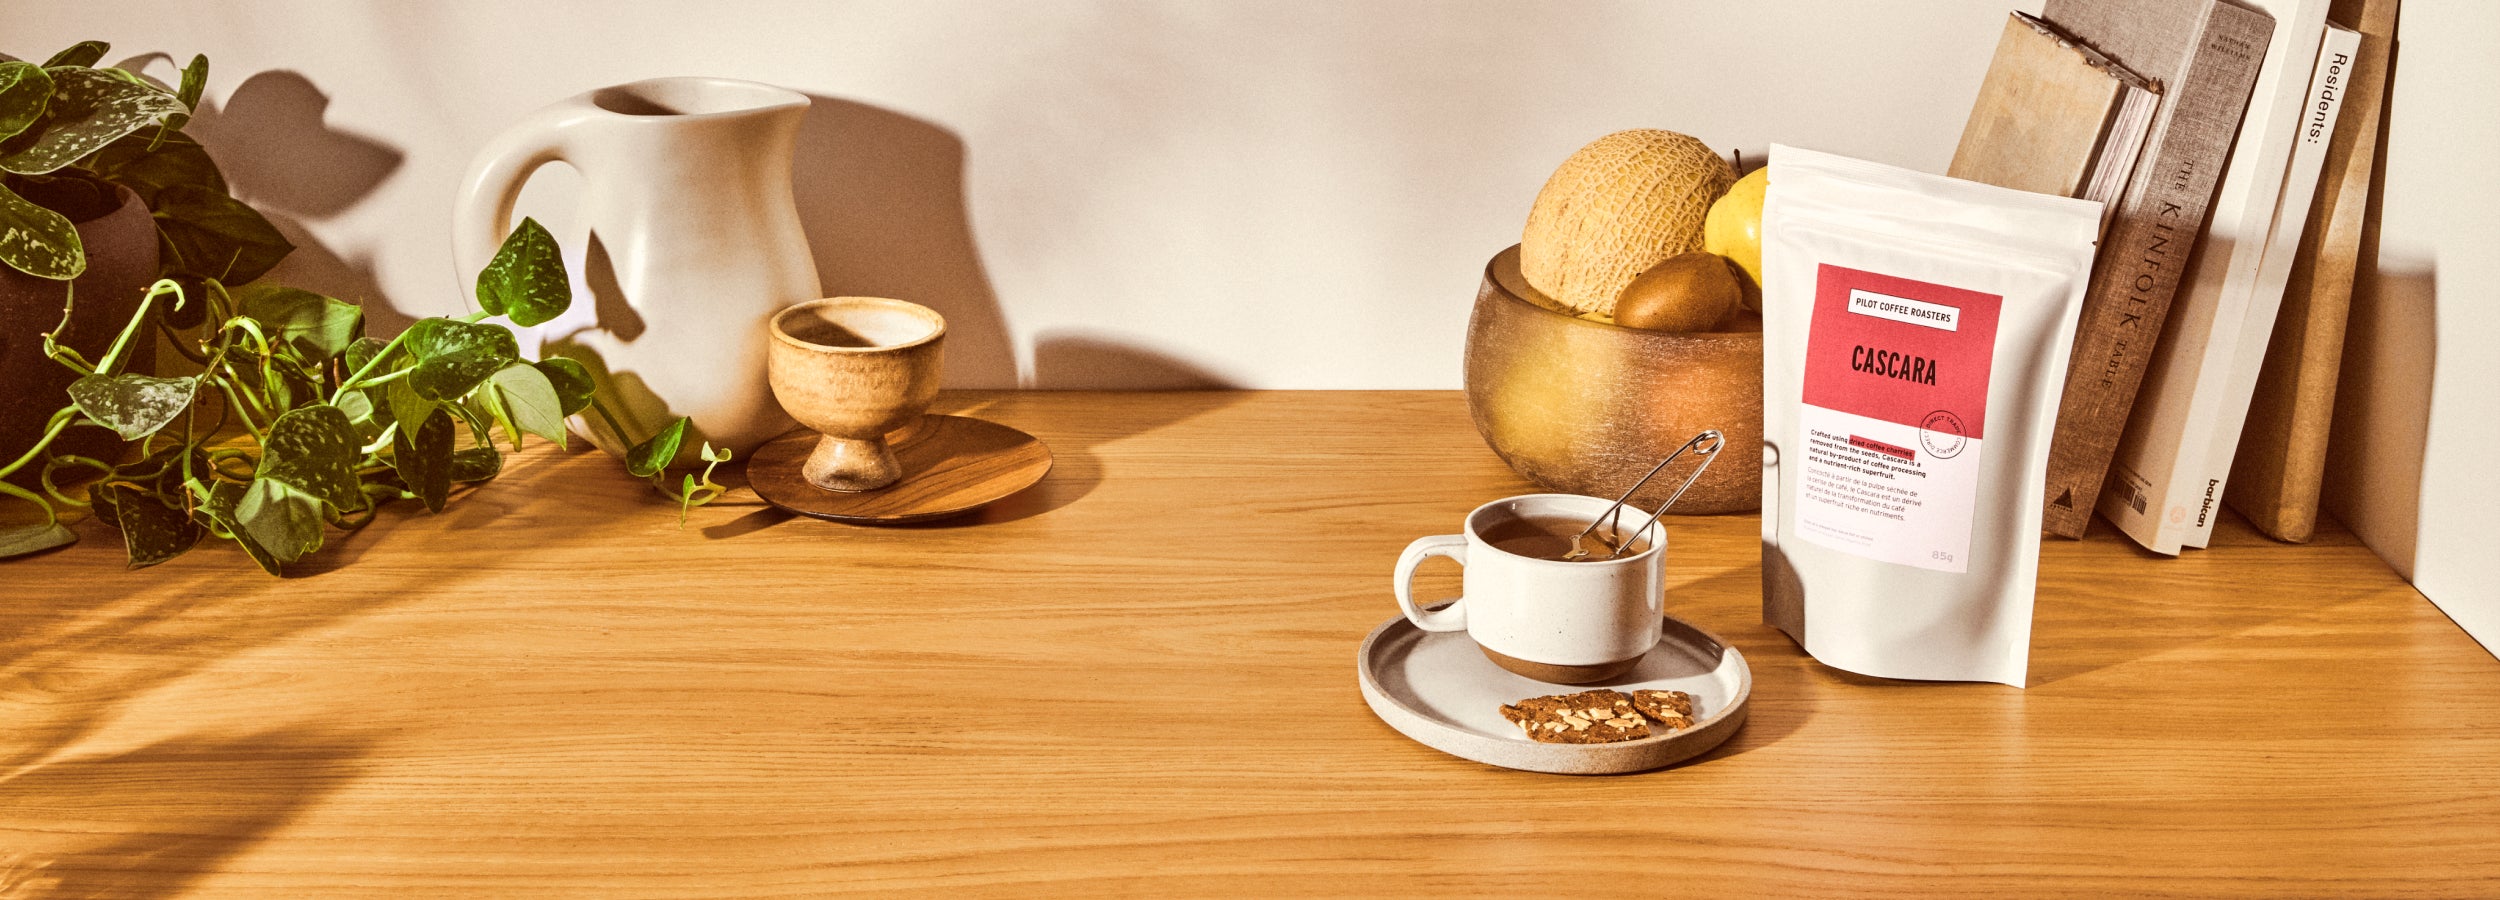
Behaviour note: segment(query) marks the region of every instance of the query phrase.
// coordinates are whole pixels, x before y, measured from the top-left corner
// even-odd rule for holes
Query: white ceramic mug
[[[1533,494],[1497,500],[1474,509],[1465,519],[1463,534],[1422,537],[1405,548],[1393,576],[1396,599],[1408,620],[1423,631],[1468,633],[1491,660],[1510,671],[1545,682],[1579,684],[1605,680],[1632,668],[1659,641],[1663,611],[1664,526],[1654,523],[1636,536],[1649,542],[1647,549],[1612,560],[1571,562],[1522,556],[1494,548],[1481,536],[1489,528],[1511,518],[1568,519],[1584,524],[1608,509],[1611,500],[1568,494]],[[1411,598],[1413,572],[1424,559],[1437,556],[1450,558],[1464,565],[1463,597],[1437,610],[1422,610]],[[1625,528],[1648,521],[1649,514],[1626,505],[1620,513]]]

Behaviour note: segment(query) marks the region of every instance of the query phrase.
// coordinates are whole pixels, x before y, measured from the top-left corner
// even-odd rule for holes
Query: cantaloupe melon
[[[1738,177],[1729,163],[1696,138],[1664,130],[1638,129],[1610,134],[1578,150],[1557,169],[1537,196],[1522,237],[1521,266],[1524,277],[1539,291],[1573,310],[1611,314],[1616,297],[1632,279],[1663,260],[1702,248],[1702,227],[1710,206]]]

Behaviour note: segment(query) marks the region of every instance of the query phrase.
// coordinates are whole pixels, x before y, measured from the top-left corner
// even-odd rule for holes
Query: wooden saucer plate
[[[1358,676],[1365,701],[1380,719],[1407,737],[1454,756],[1510,769],[1559,774],[1610,774],[1653,769],[1689,759],[1716,747],[1739,729],[1747,716],[1751,672],[1740,652],[1703,629],[1671,616],[1663,618],[1661,642],[1625,675],[1592,685],[1559,685],[1536,681],[1500,668],[1463,632],[1425,633],[1400,616],[1371,631],[1358,650]],[[1642,739],[1608,744],[1573,745],[1536,743],[1498,713],[1499,707],[1527,698],[1603,688],[1627,692],[1637,689],[1679,690],[1694,695],[1699,720],[1690,728]]]
[[[748,480],[761,498],[781,509],[811,517],[860,524],[896,524],[933,520],[966,513],[1038,483],[1052,467],[1052,456],[1046,445],[1036,437],[1006,425],[968,417],[932,414],[888,437],[905,474],[900,481],[876,491],[842,492],[821,489],[806,481],[801,469],[820,437],[804,427],[774,439],[757,450],[747,467]]]

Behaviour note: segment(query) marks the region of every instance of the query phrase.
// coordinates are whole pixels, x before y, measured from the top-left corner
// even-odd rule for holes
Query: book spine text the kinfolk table
[[[2042,529],[2061,536],[2080,537],[2088,523],[2163,321],[2204,221],[2274,24],[2267,14],[2218,0],[2049,0],[2043,16],[2093,48],[2142,74],[2163,79],[2163,102],[2128,189],[2103,240],[2074,343],[2050,455]]]

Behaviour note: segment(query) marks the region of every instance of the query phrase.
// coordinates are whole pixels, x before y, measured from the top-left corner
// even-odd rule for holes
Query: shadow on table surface
[[[281,828],[355,776],[368,742],[352,734],[319,728],[300,727],[234,736],[166,741],[125,752],[72,758],[46,764],[0,781],[0,897],[174,897]]]
[[[1796,665],[1774,663],[1763,655],[1766,640],[1778,651],[1793,651],[1793,644],[1774,628],[1755,622],[1738,630],[1719,625],[1719,636],[1730,645],[1751,644],[1754,649],[1746,658],[1754,680],[1745,724],[1725,742],[1707,752],[1669,767],[1668,771],[1712,763],[1775,744],[1801,728],[1812,704],[1804,701],[1800,683],[1807,675]],[[1760,590],[1760,571],[1750,566],[1730,569],[1673,588],[1671,594],[1698,594],[1756,596]]]
[[[1119,440],[1151,433],[1239,402],[1240,395],[1210,391],[1192,393],[1202,402],[1116,404],[1092,416],[1102,426],[1090,430],[1074,425],[1046,427],[1012,408],[1013,399],[944,394],[929,408],[932,413],[987,419],[1022,428],[1044,440],[1053,456],[1051,472],[1034,486],[965,515],[929,522],[893,526],[858,526],[829,522],[811,523],[814,528],[890,527],[920,529],[948,529],[1018,521],[1066,507],[1091,493],[1104,479],[1104,466],[1096,449]],[[763,503],[750,493],[733,493],[727,504],[746,503],[752,510],[734,520],[705,527],[702,533],[709,539],[731,539],[773,527],[798,517]],[[744,473],[725,470],[715,479],[734,488],[745,486]]]
[[[269,578],[252,589],[236,590],[230,581],[236,566],[251,571],[239,550],[205,542],[191,555],[159,567],[137,571],[104,569],[93,576],[127,583],[125,591],[83,596],[14,596],[0,601],[0,723],[0,778],[12,778],[77,743],[112,718],[124,703],[234,656],[379,609],[400,593],[370,582],[351,593],[286,589],[302,583]],[[88,523],[90,541],[116,539],[104,526]]]
[[[2072,596],[2044,597],[2035,602],[2028,688],[2035,688],[2238,635],[2364,599],[2389,586],[2385,582],[2357,581],[2322,586],[2306,584],[2298,597],[2246,591],[2241,585],[2254,573],[2261,583],[2269,566],[2297,570],[2314,566],[2314,554],[2261,538],[2237,511],[2224,507],[2216,543],[2244,534],[2261,543],[2215,551],[2192,551],[2175,559],[2150,552],[2119,534],[2104,518],[2093,519],[2086,540],[2119,543],[2135,559],[2161,568],[2158,580],[2118,579],[2102,588],[2115,597]],[[2043,559],[2044,573],[2054,576],[2072,561]],[[2124,609],[2125,627],[2112,627],[2113,609]],[[2355,545],[2351,551],[2359,558],[2372,558],[2369,550]]]

